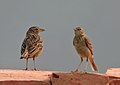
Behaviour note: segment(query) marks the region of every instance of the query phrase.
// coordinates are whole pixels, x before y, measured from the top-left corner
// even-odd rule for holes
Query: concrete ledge
[[[110,81],[109,85],[120,85],[120,79],[114,79]]]
[[[109,77],[109,79],[110,85],[120,85],[120,68],[112,68],[108,69],[106,73]]]
[[[50,83],[49,82],[39,81],[0,81],[0,85],[50,85]]]
[[[89,73],[80,72],[78,73],[74,72],[70,73],[72,72],[68,73],[53,73],[52,76],[52,85],[109,85],[109,77],[107,75],[103,74]]]
[[[34,71],[30,70],[32,71],[20,70],[0,70],[0,85],[50,85],[50,76],[52,73],[53,72],[45,71]]]
[[[39,71],[27,70],[29,71],[23,70],[2,70],[1,68],[0,73],[0,85],[120,85],[120,68],[112,68],[107,70],[106,74],[94,73],[86,72],[88,73],[84,72],[60,72],[44,71]]]
[[[111,68],[107,70],[106,74],[109,76],[110,80],[113,79],[120,79],[120,68]]]

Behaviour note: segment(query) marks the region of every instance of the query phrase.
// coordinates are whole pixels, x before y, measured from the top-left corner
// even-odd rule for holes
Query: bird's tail
[[[89,62],[90,60],[91,66],[93,71],[98,71],[99,70],[95,62],[93,57],[89,57]]]
[[[25,52],[21,55],[20,59],[23,59],[28,58],[28,52]]]

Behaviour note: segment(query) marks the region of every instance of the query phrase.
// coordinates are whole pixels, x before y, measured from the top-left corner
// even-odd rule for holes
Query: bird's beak
[[[42,29],[42,31],[45,31],[45,29]]]
[[[42,32],[46,30],[42,28],[41,27],[39,31]]]
[[[76,31],[75,27],[73,30]]]

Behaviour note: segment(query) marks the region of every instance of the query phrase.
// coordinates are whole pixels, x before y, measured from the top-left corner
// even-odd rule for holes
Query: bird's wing
[[[23,57],[27,57],[27,56],[30,52],[33,46],[34,39],[33,38],[31,34],[28,35],[27,34],[23,42],[21,49],[21,54]]]
[[[28,38],[26,37],[23,42],[21,48],[21,56],[25,56],[24,55],[27,50],[27,45],[26,45]]]
[[[85,43],[88,48],[93,56],[94,53],[92,44],[87,36],[85,36]]]
[[[42,46],[43,41],[40,40],[40,36],[39,35],[29,34],[31,35],[27,35],[23,42],[21,49],[21,55],[24,57],[29,57],[26,55],[28,55],[32,56],[38,52],[38,50],[42,49],[43,45]]]
[[[27,50],[28,48],[28,53],[32,55],[31,56],[38,52],[38,51],[41,47],[42,50],[43,44],[42,46],[42,41],[40,40],[40,36],[38,35],[30,35],[28,40],[27,41],[27,48],[28,46]]]

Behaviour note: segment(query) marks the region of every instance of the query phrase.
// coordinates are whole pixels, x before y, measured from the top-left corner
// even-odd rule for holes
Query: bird
[[[84,70],[86,72],[88,64],[88,60],[89,60],[93,71],[98,71],[99,70],[96,64],[93,56],[94,54],[93,46],[89,38],[86,34],[84,28],[80,26],[78,26],[73,29],[74,31],[74,35],[75,35],[73,39],[73,45],[75,48],[75,49],[80,57],[81,59],[80,63],[77,67],[75,71],[76,72],[80,71],[79,70],[79,68],[83,61],[83,59],[86,59],[86,62]]]
[[[42,52],[43,51],[44,43],[42,39],[39,35],[39,33],[44,31],[46,30],[42,28],[37,26],[31,26],[26,33],[26,37],[25,37],[21,46],[21,55],[20,59],[26,59],[26,66],[25,70],[28,70],[28,59],[31,58],[33,59],[34,69],[35,71],[36,69],[35,62],[35,58],[39,56]]]

